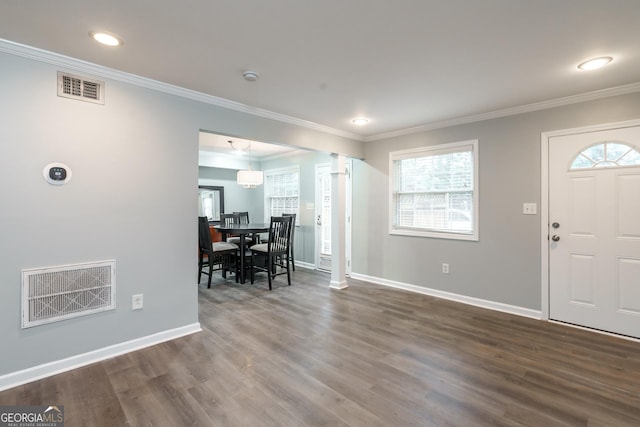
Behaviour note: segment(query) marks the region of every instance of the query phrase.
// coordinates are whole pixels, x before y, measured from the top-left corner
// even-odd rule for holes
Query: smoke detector
[[[259,76],[257,72],[248,70],[243,72],[243,77],[244,77],[246,81],[253,82],[258,80]]]

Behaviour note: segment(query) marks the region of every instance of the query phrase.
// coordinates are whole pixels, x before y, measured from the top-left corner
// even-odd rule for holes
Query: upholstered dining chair
[[[290,257],[291,265],[294,272],[295,270],[295,264],[294,247],[295,233],[296,217],[296,213],[282,213],[282,216],[291,216],[292,218],[291,232],[290,239],[291,240],[290,245]]]
[[[249,212],[232,212],[234,213],[232,214],[237,216],[237,223],[242,224],[246,224],[250,223],[249,218]]]
[[[233,212],[234,215],[236,215],[235,221],[239,224],[248,224],[250,223],[249,216],[249,212]],[[245,245],[249,246],[254,244],[255,243],[257,238],[257,234],[253,234],[251,237],[245,238]],[[234,241],[234,243],[239,244],[239,238],[238,241]]]
[[[220,216],[220,221],[221,225],[226,226],[230,226],[234,225],[237,221],[236,219],[237,215],[233,214],[229,214],[221,213]]]
[[[233,215],[233,220],[234,224],[250,224],[249,217],[249,212],[233,212],[233,214],[227,214],[229,215]],[[245,237],[245,247],[247,247],[254,244],[255,240],[255,235],[250,237]],[[239,246],[240,242],[240,237],[233,236],[229,238],[226,240]]]
[[[271,217],[270,224],[268,242],[254,245],[249,248],[251,252],[251,282],[253,285],[256,271],[267,272],[269,290],[272,290],[272,281],[275,276],[283,274],[287,274],[287,281],[289,286],[291,285],[290,268],[290,242],[292,223],[292,216],[283,216],[279,217]],[[265,262],[258,264],[258,257],[263,258]],[[280,267],[281,272],[276,269]]]
[[[233,271],[237,273],[236,268],[236,262],[238,249],[237,245],[227,242],[212,242],[210,232],[208,218],[203,216],[198,218],[199,242],[198,283],[200,283],[202,273],[208,276],[208,288],[211,288],[212,272],[221,270],[224,278],[227,271]]]
[[[238,222],[238,218],[236,214],[230,214],[220,213],[220,224],[223,226],[228,227],[232,226]],[[238,244],[240,239],[235,235],[227,235],[226,241],[230,243]]]

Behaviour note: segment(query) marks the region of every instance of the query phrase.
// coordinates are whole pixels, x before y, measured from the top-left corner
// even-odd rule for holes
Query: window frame
[[[265,170],[264,173],[264,215],[266,222],[270,221],[272,215],[271,200],[272,196],[270,192],[270,184],[267,183],[269,179],[274,176],[292,174],[297,174],[297,196],[279,196],[282,197],[297,197],[296,212],[296,223],[293,225],[299,225],[300,211],[300,194],[301,190],[300,183],[300,165],[293,166],[273,169]],[[293,213],[291,212],[283,212],[286,213]]]
[[[639,167],[640,164],[619,164],[618,162],[631,153],[640,154],[640,149],[633,144],[628,143],[624,141],[612,140],[605,140],[590,145],[582,149],[574,156],[569,165],[569,172],[584,171],[588,171],[602,169],[626,168],[633,167]],[[629,148],[626,152],[612,159],[608,157],[608,148],[609,144],[617,144]],[[599,146],[603,146],[604,159],[600,160],[595,159],[587,152],[592,149]],[[581,157],[592,164],[589,166],[573,166]],[[606,165],[600,165],[604,163],[610,163]]]
[[[391,152],[389,154],[389,215],[388,220],[389,234],[394,235],[472,241],[479,241],[479,160],[478,139],[441,144]],[[473,205],[472,230],[469,232],[453,231],[438,229],[407,227],[398,227],[395,223],[395,218],[397,198],[394,190],[396,186],[396,173],[394,163],[400,160],[433,156],[456,152],[466,152],[471,151],[473,170],[472,177],[473,181],[472,190],[472,201]],[[469,146],[469,151],[463,148]]]

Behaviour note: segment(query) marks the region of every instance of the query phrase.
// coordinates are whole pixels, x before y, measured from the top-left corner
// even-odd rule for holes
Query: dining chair
[[[236,222],[236,214],[229,214],[221,213],[220,216],[220,221],[221,225],[226,226],[231,226],[235,224]]]
[[[233,212],[234,215],[237,215],[237,223],[242,224],[246,224],[250,223],[249,218],[249,212]]]
[[[222,270],[222,277],[226,277],[226,271],[232,271],[236,272],[236,281],[237,279],[237,273],[236,262],[238,249],[237,245],[227,242],[212,242],[209,226],[209,222],[206,216],[198,217],[199,240],[198,283],[200,283],[202,273],[208,276],[208,288],[211,288],[212,272]]]
[[[230,214],[220,213],[220,225],[227,227],[230,227],[239,222],[235,213]],[[238,244],[240,239],[237,235],[227,234],[226,241],[230,243]]]
[[[250,224],[249,216],[249,212],[232,212],[236,216],[235,220],[237,224]],[[257,233],[254,233],[251,237],[245,238],[245,245],[250,246],[257,242]],[[238,241],[233,243],[239,244],[239,238]]]
[[[249,217],[249,212],[233,212],[233,214],[226,214],[233,216],[233,224],[250,224]],[[250,237],[245,237],[245,247],[247,247],[254,244],[255,240],[255,235]],[[240,237],[234,236],[229,238],[226,240],[239,246],[240,242]]]
[[[295,266],[294,245],[295,233],[296,217],[296,213],[282,213],[282,216],[291,216],[292,218],[291,230],[290,239],[290,258],[293,271],[296,271]]]
[[[256,271],[262,271],[267,273],[269,290],[272,290],[272,281],[275,276],[283,274],[287,274],[287,281],[289,286],[291,285],[290,268],[290,240],[292,224],[292,216],[282,216],[280,217],[271,217],[270,224],[268,242],[254,245],[249,248],[251,252],[251,260],[250,264],[251,272],[251,283],[254,284],[255,274]],[[260,257],[266,262],[258,264],[258,257]],[[285,271],[277,272],[277,267]]]

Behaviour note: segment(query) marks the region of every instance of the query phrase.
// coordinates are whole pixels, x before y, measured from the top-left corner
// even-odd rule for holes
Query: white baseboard
[[[333,289],[337,289],[340,290],[348,288],[348,281],[336,281],[330,280],[329,287]],[[314,264],[303,262],[296,262],[296,266],[316,271],[330,275],[331,273],[327,271],[318,270]]]
[[[377,284],[441,298],[479,307],[536,319],[541,319],[541,311],[511,305],[448,292],[420,286],[364,275],[356,273],[352,273],[351,278]]]
[[[186,326],[164,331],[140,338],[106,347],[60,360],[47,363],[15,372],[0,376],[0,391],[4,390],[64,372],[137,350],[201,331],[200,323],[195,323]]]
[[[315,270],[316,268],[314,264],[300,261],[295,260],[296,267],[301,267],[307,269]]]
[[[346,289],[348,286],[348,282],[345,280],[341,281],[337,281],[331,280],[330,283],[330,288],[339,290]]]

